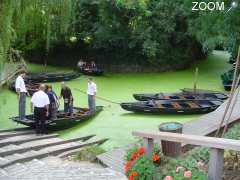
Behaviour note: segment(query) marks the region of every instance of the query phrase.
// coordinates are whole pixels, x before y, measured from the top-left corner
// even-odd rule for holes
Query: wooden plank
[[[60,145],[60,147],[48,148],[37,151],[37,154],[30,155],[28,156],[20,157],[11,161],[7,161],[7,162],[0,165],[0,168],[4,168],[8,166],[12,165],[16,163],[20,163],[32,160],[33,159],[40,159],[46,157],[50,155],[56,155],[60,154],[64,152],[71,151],[75,149],[81,149],[82,147],[89,146],[91,145],[104,143],[107,139],[100,139],[102,140],[97,140],[81,143],[74,144],[70,143],[66,144],[64,147]]]
[[[32,128],[26,127],[22,127],[24,128],[19,128],[5,129],[0,129],[0,133],[7,132],[20,131],[30,130]]]
[[[178,142],[188,144],[204,146],[213,148],[222,149],[227,149],[231,150],[240,151],[240,141],[238,140],[227,139],[221,138],[208,137],[193,135],[180,134],[176,133],[162,132],[156,132],[138,131],[134,131],[132,134],[139,137],[153,139],[157,139],[175,142]]]
[[[50,138],[50,142],[36,145],[30,146],[25,147],[9,151],[6,151],[0,152],[0,156],[2,157],[17,153],[22,153],[32,150],[40,150],[40,149],[52,146],[61,145],[59,144],[64,144],[72,142],[76,142],[81,140],[85,140],[89,139],[95,135],[89,135],[91,136],[86,136],[78,138],[74,138],[66,140],[63,140],[59,139],[58,141],[54,140],[52,140],[52,143]]]
[[[144,136],[144,144],[145,154],[149,157],[153,156],[152,155],[154,143],[154,140],[151,138],[145,138]]]
[[[224,154],[224,150],[220,149],[211,148],[210,153],[209,167],[208,172],[208,180],[221,180],[222,178],[222,173],[224,162],[223,156]]]
[[[32,141],[36,141],[38,140],[45,139],[54,138],[60,136],[57,134],[52,134],[52,135],[36,136],[29,138],[19,140],[15,140],[7,141],[9,140],[0,141],[0,147],[2,147],[10,144],[14,144],[16,145]]]
[[[33,130],[29,130],[25,131],[18,131],[14,132],[16,131],[10,132],[8,132],[0,133],[0,139],[12,137],[18,136],[22,135],[35,134],[35,131]]]

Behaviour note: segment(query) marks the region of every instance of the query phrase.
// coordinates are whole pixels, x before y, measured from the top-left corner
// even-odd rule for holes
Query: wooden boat
[[[209,93],[214,93],[212,94],[219,93],[223,93],[221,91],[217,91],[205,89],[200,89],[188,88],[184,88],[179,90],[183,91],[181,92],[188,93],[202,94]]]
[[[142,101],[130,103],[121,103],[121,107],[126,110],[128,111],[139,112],[145,112],[159,114],[198,114],[207,113],[213,111],[223,103],[223,101],[221,100],[151,100],[147,101]]]
[[[223,100],[228,98],[228,96],[226,94],[222,93],[203,93],[199,94],[195,93],[179,92],[181,93],[158,93],[140,94],[133,94],[133,97],[137,100],[144,101],[152,99],[155,100],[166,100],[173,99],[171,100],[177,99],[182,100],[187,99],[192,100],[203,99],[219,99]]]
[[[79,68],[79,70],[78,71],[86,75],[95,76],[99,76],[103,75],[104,71],[102,69],[96,68],[89,68],[85,69]]]
[[[39,88],[40,84],[38,83],[33,83],[27,82],[26,84],[26,88],[27,90],[31,96],[36,92],[40,89]],[[16,92],[15,85],[15,79],[14,81],[10,82],[9,87],[9,89],[15,92]]]
[[[55,82],[71,80],[79,77],[80,75],[80,73],[78,72],[49,72],[47,73],[27,73],[26,78],[25,78],[27,82]]]
[[[59,130],[68,128],[72,127],[77,124],[86,120],[96,115],[103,110],[103,106],[96,106],[96,110],[93,112],[89,111],[89,109],[85,108],[74,107],[73,109],[74,115],[73,113],[73,117],[67,116],[66,117],[63,111],[58,111],[57,115],[57,119],[50,119],[46,121],[46,126],[48,129],[55,130]],[[15,122],[28,126],[33,128],[35,127],[35,123],[33,114],[26,116],[26,120],[20,120],[18,116],[16,117],[12,117],[9,119],[11,119]]]

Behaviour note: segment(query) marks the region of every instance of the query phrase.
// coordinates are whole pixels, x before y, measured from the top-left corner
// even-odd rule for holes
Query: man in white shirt
[[[26,98],[26,94],[28,93],[26,88],[24,80],[26,73],[25,71],[21,71],[18,76],[15,82],[15,88],[18,96],[19,108],[19,116],[20,120],[24,120],[25,118],[25,114]]]
[[[40,90],[33,94],[33,95],[31,99],[31,112],[34,112],[34,117],[36,125],[36,133],[39,134],[44,134],[48,133],[46,131],[45,123],[47,115],[48,117],[49,110],[48,112],[49,108],[50,101],[48,95],[44,92],[45,90],[45,85],[41,84],[43,85],[40,85],[39,89]]]
[[[97,89],[97,87],[92,78],[89,78],[88,81],[88,86],[87,90],[88,98],[88,104],[90,111],[95,111],[96,105],[95,100]]]

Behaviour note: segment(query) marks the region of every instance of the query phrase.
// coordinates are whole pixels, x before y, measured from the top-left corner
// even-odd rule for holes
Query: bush
[[[105,152],[105,150],[103,150],[100,146],[96,145],[92,146],[91,146],[84,148],[73,156],[74,161],[75,160],[86,161],[95,162],[96,160],[96,156]]]

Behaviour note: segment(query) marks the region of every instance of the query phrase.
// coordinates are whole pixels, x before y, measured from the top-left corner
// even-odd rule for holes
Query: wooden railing
[[[153,150],[153,146],[154,140],[161,140],[175,142],[187,144],[203,146],[211,148],[210,149],[210,157],[208,169],[208,180],[221,180],[222,173],[224,162],[224,156],[223,158],[224,149],[232,150],[236,151],[240,151],[240,141],[236,140],[220,138],[208,137],[204,136],[190,135],[174,133],[164,132],[154,132],[138,131],[134,131],[132,134],[135,136],[142,137],[144,140],[144,144],[145,152],[147,156],[151,157]]]

